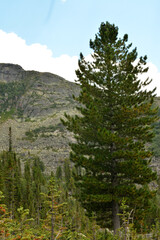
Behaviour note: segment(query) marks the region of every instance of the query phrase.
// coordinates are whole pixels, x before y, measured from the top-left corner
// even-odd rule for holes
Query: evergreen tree
[[[56,179],[58,180],[62,180],[62,170],[61,166],[58,166],[56,170]]]
[[[33,179],[31,173],[31,165],[30,160],[27,160],[24,167],[24,177],[25,181],[24,188],[24,200],[23,198],[24,205],[26,209],[29,209],[29,212],[31,216],[33,215],[34,211],[33,190]]]
[[[49,179],[48,188],[48,194],[43,194],[43,196],[46,200],[45,201],[46,206],[48,206],[47,216],[45,220],[45,226],[50,228],[50,238],[51,240],[58,239],[58,236],[60,236],[64,230],[65,228],[63,223],[66,215],[66,203],[60,201],[60,196],[61,192],[59,191],[58,191],[55,179],[53,172],[51,172],[50,181]]]
[[[33,186],[34,204],[34,208],[36,211],[37,220],[37,224],[41,223],[40,222],[41,214],[41,199],[42,185],[43,187],[45,183],[44,172],[43,174],[44,169],[44,165],[42,161],[37,157],[35,157],[33,162],[32,171]]]
[[[11,151],[12,152],[8,151],[9,152],[2,152],[1,157],[1,163],[3,171],[3,177],[2,175],[3,183],[3,189],[5,198],[5,202],[10,212],[11,216],[12,217],[10,218],[15,217],[16,210],[20,205],[22,199],[21,184],[21,170],[20,161],[17,157],[15,153]]]
[[[70,185],[71,173],[69,162],[69,160],[67,159],[65,159],[64,166],[64,175],[66,186],[69,190]]]
[[[147,56],[143,57],[137,58],[137,49],[131,49],[131,44],[127,44],[128,38],[126,33],[122,39],[118,37],[118,27],[107,22],[101,24],[99,32],[95,37],[94,41],[90,40],[90,46],[93,50],[92,58],[92,62],[87,62],[81,53],[80,55],[79,68],[76,72],[78,78],[77,82],[81,88],[80,96],[74,98],[80,103],[77,108],[81,114],[72,116],[65,114],[66,120],[61,120],[69,131],[73,132],[77,143],[71,143],[71,150],[70,159],[77,168],[76,184],[79,188],[81,193],[78,197],[90,214],[95,211],[98,219],[103,227],[106,223],[106,219],[111,219],[110,212],[112,216],[113,227],[115,232],[120,227],[119,212],[119,206],[123,198],[127,199],[127,204],[131,206],[143,209],[148,200],[152,197],[153,192],[146,187],[147,184],[156,179],[156,175],[149,166],[153,153],[146,148],[146,143],[150,142],[153,137],[152,124],[156,119],[157,109],[153,108],[152,105],[154,98],[154,91],[148,91],[143,88],[149,85],[151,81],[147,78],[143,83],[140,79],[140,75],[148,71],[146,64]]]

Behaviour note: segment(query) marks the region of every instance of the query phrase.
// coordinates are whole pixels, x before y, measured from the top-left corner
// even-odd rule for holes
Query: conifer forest
[[[141,80],[141,76],[147,72],[147,56],[139,57],[137,51],[128,40],[127,33],[121,39],[118,35],[118,27],[107,22],[101,24],[94,40],[90,40],[90,47],[92,51],[92,61],[87,61],[81,52],[78,63],[79,67],[76,72],[77,78],[76,84],[80,89],[80,93],[71,97],[76,103],[76,110],[75,114],[66,111],[57,127],[62,130],[62,125],[75,140],[69,142],[70,152],[69,158],[64,159],[63,163],[59,164],[54,171],[46,171],[46,166],[39,156],[28,153],[28,158],[22,159],[13,148],[12,127],[8,128],[8,150],[0,151],[0,240],[39,240],[130,240],[160,239],[160,183],[159,172],[152,167],[152,161],[155,156],[159,156],[158,142],[159,138],[159,110],[156,104],[156,98],[155,89],[148,91],[151,79]],[[19,91],[19,85],[15,84],[13,89],[15,93],[10,96],[11,101],[7,103],[5,92],[6,86],[3,82],[0,86],[0,93],[3,97],[6,105],[0,112],[8,108],[9,103],[15,104],[17,100],[16,91],[20,95],[25,93],[27,86],[22,83]],[[34,142],[34,134],[38,134],[38,132],[28,131],[26,135]],[[38,128],[45,133],[46,128]],[[56,131],[50,125],[50,130]]]

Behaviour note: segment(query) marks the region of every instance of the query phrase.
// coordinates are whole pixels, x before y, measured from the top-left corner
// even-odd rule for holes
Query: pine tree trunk
[[[40,212],[39,205],[39,201],[38,201],[37,214],[37,223],[39,226],[40,222]]]
[[[119,207],[118,203],[114,200],[112,200],[112,212],[113,226],[114,234],[116,234],[118,229],[120,228],[120,219],[118,213],[119,215]],[[112,166],[112,173],[111,177],[112,187],[113,189],[118,185],[117,174],[116,170],[114,169],[116,169],[117,161],[116,159],[113,159]],[[111,144],[111,152],[112,154],[115,150],[116,149],[114,144]]]
[[[54,208],[53,197],[53,193],[52,195],[52,205],[51,212],[52,210],[51,215],[51,240],[54,240],[54,216],[53,212]]]
[[[116,234],[118,229],[120,228],[120,219],[118,213],[119,215],[119,206],[117,202],[113,201],[112,204],[112,209],[113,223],[114,234]]]
[[[13,151],[12,150],[12,131],[10,126],[9,128],[9,152]]]

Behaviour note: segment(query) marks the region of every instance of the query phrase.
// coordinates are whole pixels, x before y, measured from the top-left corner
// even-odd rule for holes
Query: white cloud
[[[14,33],[7,33],[1,30],[0,31],[0,63],[12,63],[21,65],[25,70],[34,70],[44,72],[50,72],[61,76],[70,81],[74,81],[76,78],[75,71],[78,67],[78,56],[71,57],[68,55],[62,55],[56,58],[52,55],[52,50],[48,49],[46,45],[42,45],[38,43],[33,44],[29,45],[26,44],[25,40],[19,37]],[[148,76],[154,80],[150,85],[150,89],[153,89],[156,85],[157,89],[156,92],[159,97],[160,95],[160,73],[155,65],[151,63],[148,63],[149,69],[148,73],[146,77]],[[90,54],[87,58],[88,61],[92,60]]]
[[[25,41],[14,33],[7,33],[1,30],[0,31],[0,62],[3,63],[12,63],[21,65],[25,70],[35,70],[43,72],[50,72],[58,75],[61,76],[70,81],[74,81],[76,77],[75,72],[75,71],[78,67],[78,57],[76,56],[71,57],[67,55],[60,55],[62,56],[55,58],[52,54],[52,50],[48,49],[46,45],[42,45],[38,43],[33,44],[31,45],[27,45]]]

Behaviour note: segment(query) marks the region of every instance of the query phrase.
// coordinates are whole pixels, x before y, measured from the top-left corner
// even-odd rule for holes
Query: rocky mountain
[[[69,155],[70,148],[69,147],[69,142],[74,140],[72,134],[67,132],[61,123],[60,118],[63,118],[65,112],[71,114],[76,114],[76,104],[71,95],[78,95],[80,91],[79,86],[56,75],[49,73],[42,73],[34,71],[26,71],[18,65],[10,64],[0,64],[0,151],[4,150],[8,150],[9,140],[9,126],[12,130],[12,149],[17,152],[21,158],[22,162],[29,157],[39,156],[46,166],[46,171],[54,170],[57,166],[62,164]],[[160,164],[158,164],[160,157],[160,122],[156,122],[155,135],[151,148],[156,153],[152,163],[152,167],[160,170]],[[156,97],[156,104],[160,107],[160,97]]]
[[[60,118],[62,118],[65,112],[72,114],[76,113],[76,104],[71,95],[78,95],[80,90],[76,84],[68,81],[56,75],[49,73],[42,73],[34,71],[26,71],[18,65],[8,64],[0,64],[0,141],[0,150],[8,150],[8,138],[9,126],[12,130],[12,147],[20,156],[23,161],[29,156],[39,156],[40,158],[45,164],[47,171],[54,170],[58,165],[62,163],[69,153],[69,147],[68,143],[73,140],[71,134],[66,131],[61,123]]]

